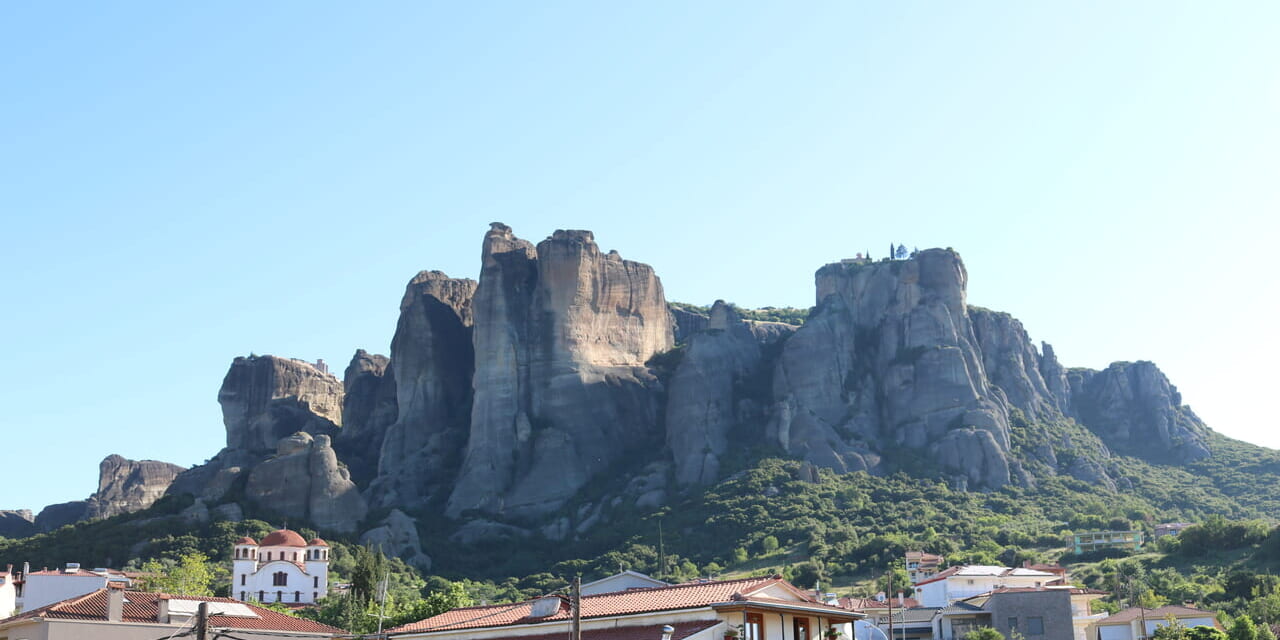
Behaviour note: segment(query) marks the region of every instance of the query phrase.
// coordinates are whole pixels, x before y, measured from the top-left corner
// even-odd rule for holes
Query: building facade
[[[1129,608],[1099,620],[1095,625],[1096,635],[1091,635],[1090,640],[1143,640],[1152,636],[1157,628],[1168,624],[1167,617],[1172,616],[1184,627],[1206,626],[1220,628],[1213,612],[1182,606],[1171,605],[1154,609],[1136,608]]]
[[[725,581],[703,581],[670,586],[630,589],[581,597],[582,640],[722,640],[732,631],[742,640],[818,640],[831,628],[841,629],[863,615],[819,602],[778,576]],[[558,640],[567,636],[573,615],[568,597],[552,595],[520,603],[463,608],[389,630],[389,638],[457,640],[503,640],[516,637],[526,640]]]
[[[297,533],[284,528],[266,535],[260,543],[248,537],[242,538],[234,545],[231,594],[234,599],[244,602],[299,604],[313,604],[328,594],[328,573],[329,551],[328,544],[318,538],[307,542]]]
[[[945,607],[958,600],[990,592],[1003,587],[1020,587],[1033,588],[1063,583],[1063,576],[1047,571],[1042,571],[1029,568],[1015,568],[981,565],[966,565],[946,569],[935,576],[915,585],[915,596],[923,607]]]
[[[18,611],[27,611],[102,589],[111,584],[116,584],[127,587],[132,585],[132,579],[122,572],[106,568],[84,569],[77,563],[67,563],[64,568],[51,570],[46,568],[36,571],[25,570],[21,578],[21,590],[17,597],[16,607]]]
[[[154,640],[168,638],[191,637],[197,611],[202,601],[208,608],[208,638],[224,637],[242,640],[279,640],[284,637],[302,640],[318,640],[349,636],[343,630],[224,598],[191,597],[142,592],[128,591],[118,582],[110,587],[31,610],[0,622],[0,640]]]

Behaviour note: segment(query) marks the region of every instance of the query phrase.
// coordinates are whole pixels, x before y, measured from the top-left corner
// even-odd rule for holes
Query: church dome
[[[298,547],[306,547],[307,545],[302,536],[293,531],[285,529],[281,529],[272,532],[262,539],[260,546],[264,547],[275,546]]]

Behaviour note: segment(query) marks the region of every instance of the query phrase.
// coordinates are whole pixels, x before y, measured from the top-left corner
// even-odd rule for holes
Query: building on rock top
[[[327,594],[329,550],[327,543],[317,537],[308,542],[295,532],[284,528],[268,534],[259,542],[246,536],[238,540],[233,549],[232,597],[241,601],[253,601],[266,603],[303,604],[314,603]]]

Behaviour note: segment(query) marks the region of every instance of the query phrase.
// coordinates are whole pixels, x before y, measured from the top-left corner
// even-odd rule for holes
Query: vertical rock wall
[[[400,306],[401,313],[392,343],[391,374],[398,413],[381,443],[377,478],[369,491],[374,504],[421,509],[444,499],[458,470],[467,437],[470,420],[472,377],[476,360],[472,343],[472,305],[477,283],[467,279],[453,279],[438,271],[423,271],[410,280]]]
[[[496,222],[484,240],[482,272],[474,303],[476,363],[470,433],[465,461],[447,508],[452,516],[471,509],[528,518],[557,509],[592,477],[636,447],[659,444],[657,381],[643,365],[650,357],[673,346],[673,329],[660,282],[649,266],[621,259],[616,252],[602,253],[587,231],[557,231],[536,248]]]

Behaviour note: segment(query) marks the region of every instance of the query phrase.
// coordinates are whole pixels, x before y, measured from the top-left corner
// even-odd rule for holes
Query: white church
[[[329,550],[327,543],[318,538],[307,542],[296,532],[281,528],[265,536],[260,543],[249,537],[243,537],[234,546],[231,597],[241,601],[254,601],[264,603],[305,604],[314,603],[327,594]]]

